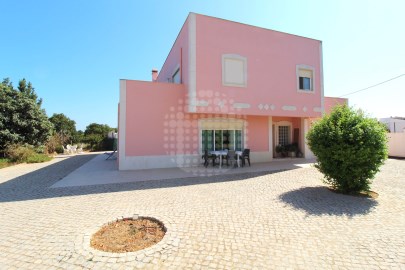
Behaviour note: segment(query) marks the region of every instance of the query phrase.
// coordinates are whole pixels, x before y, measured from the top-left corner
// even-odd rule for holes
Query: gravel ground
[[[0,269],[126,269],[141,268],[164,269],[392,269],[405,269],[405,160],[388,160],[376,178],[372,189],[380,194],[377,200],[336,194],[327,190],[320,180],[322,176],[313,167],[269,173],[254,173],[183,179],[161,180],[131,183],[63,188],[48,188],[53,184],[95,156],[82,155],[51,162],[48,166],[36,167],[34,171],[12,178],[9,168],[0,170]],[[118,256],[113,254],[97,252],[89,248],[89,236],[105,223],[134,213],[155,217],[162,221],[168,229],[168,234],[157,248]]]

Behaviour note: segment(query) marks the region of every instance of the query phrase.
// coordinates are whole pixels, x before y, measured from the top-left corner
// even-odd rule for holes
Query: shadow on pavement
[[[84,155],[74,156],[43,168],[15,178],[0,184],[0,202],[6,202],[21,201],[41,199],[92,194],[152,189],[204,184],[243,180],[249,180],[250,178],[277,173],[284,170],[261,172],[254,172],[231,174],[218,175],[206,177],[192,177],[161,180],[148,180],[144,181],[110,184],[68,187],[49,188],[54,184],[93,158],[95,158],[95,155]]]
[[[315,215],[319,216],[323,215],[340,216],[345,215],[351,217],[358,215],[365,215],[371,212],[378,204],[376,200],[369,198],[346,195],[335,193],[323,186],[319,186],[317,187],[305,187],[287,192],[279,196],[280,201],[292,206],[294,208],[298,210],[304,210],[307,215]]]

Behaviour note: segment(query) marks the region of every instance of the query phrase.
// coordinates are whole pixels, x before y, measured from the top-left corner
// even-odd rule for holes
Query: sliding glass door
[[[202,150],[206,149],[210,151],[219,150],[226,150],[224,149],[231,150],[242,151],[243,147],[242,130],[202,130]]]

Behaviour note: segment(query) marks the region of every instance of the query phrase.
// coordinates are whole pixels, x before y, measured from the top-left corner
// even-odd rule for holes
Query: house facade
[[[160,71],[152,70],[152,81],[120,80],[119,133],[118,161],[120,170],[195,166],[201,163],[201,155],[204,150],[242,150],[249,147],[252,162],[269,162],[276,156],[275,146],[296,143],[306,159],[314,157],[305,141],[305,136],[309,129],[312,121],[337,104],[346,103],[346,99],[324,97],[323,88],[322,45],[321,41],[229,21],[198,14],[190,13]]]
[[[390,133],[401,133],[405,132],[405,117],[390,117],[388,118],[381,118],[379,121],[384,124],[385,124]]]

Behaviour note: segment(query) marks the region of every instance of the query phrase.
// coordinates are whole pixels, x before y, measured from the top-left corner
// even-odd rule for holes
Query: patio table
[[[218,150],[214,151],[210,151],[210,154],[213,155],[217,156],[218,158],[218,155],[220,159],[219,168],[222,168],[222,156],[224,156],[228,154],[228,150]],[[237,156],[237,163],[238,167],[240,167],[239,158],[242,154],[242,151],[235,151],[235,153]]]
[[[228,151],[226,150],[218,150],[214,151],[210,151],[210,154],[213,155],[217,156],[218,157],[219,155],[220,160],[219,164],[219,168],[223,167],[222,166],[222,156],[227,155]]]
[[[240,160],[239,158],[242,156],[242,151],[235,151],[235,153],[237,156],[237,166],[240,167],[239,159]]]

